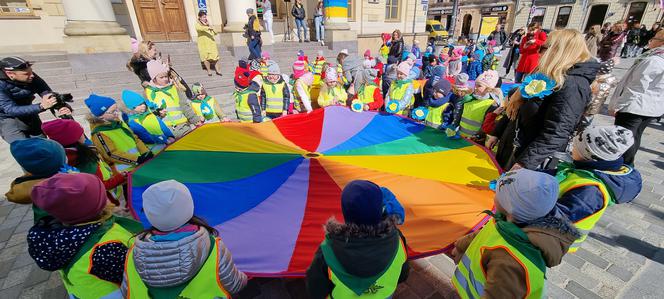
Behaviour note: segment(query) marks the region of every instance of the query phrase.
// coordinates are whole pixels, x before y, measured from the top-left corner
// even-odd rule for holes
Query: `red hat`
[[[234,82],[236,86],[242,88],[246,88],[250,85],[251,79],[251,72],[248,70],[240,67],[236,67],[234,77]]]
[[[83,223],[96,220],[103,210],[107,202],[106,190],[104,185],[97,176],[85,173],[59,173],[46,180],[43,181],[33,187],[31,195],[34,204],[61,222],[70,225]]]
[[[68,119],[57,119],[42,124],[42,130],[46,135],[50,139],[55,141],[59,143],[63,146],[69,146],[74,144],[78,142],[78,141],[84,133],[84,130],[79,123],[74,120]]]

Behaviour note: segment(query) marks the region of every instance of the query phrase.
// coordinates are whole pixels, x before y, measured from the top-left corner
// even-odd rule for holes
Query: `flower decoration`
[[[428,113],[429,112],[427,108],[423,107],[419,107],[411,111],[411,118],[420,121],[425,119]]]
[[[360,100],[356,99],[357,100],[353,100],[351,104],[351,110],[355,112],[362,112],[364,107],[364,105]]]
[[[399,102],[395,100],[391,100],[387,102],[386,107],[386,111],[389,113],[397,113],[399,110]]]
[[[59,169],[59,173],[64,173],[69,174],[76,173],[80,173],[79,169],[78,169],[75,167],[65,164]]]
[[[542,98],[551,94],[556,83],[555,81],[540,73],[538,73],[527,76],[522,83],[519,88],[521,94],[523,98]]]

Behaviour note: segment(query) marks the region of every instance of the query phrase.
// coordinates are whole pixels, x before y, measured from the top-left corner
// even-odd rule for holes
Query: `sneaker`
[[[304,41],[307,43],[309,43],[311,41],[307,39],[307,40]]]
[[[299,42],[300,43],[304,42],[300,39]]]
[[[324,41],[321,40],[320,42],[321,46],[325,46],[325,45]]]

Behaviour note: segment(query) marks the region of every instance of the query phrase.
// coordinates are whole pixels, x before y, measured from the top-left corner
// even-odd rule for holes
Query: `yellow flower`
[[[526,93],[530,95],[534,95],[542,92],[546,90],[547,86],[546,82],[543,80],[532,80],[525,88]]]

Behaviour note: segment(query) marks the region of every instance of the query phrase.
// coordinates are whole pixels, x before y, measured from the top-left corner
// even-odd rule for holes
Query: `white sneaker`
[[[325,46],[325,45],[324,41],[321,40],[320,42],[321,46]]]

